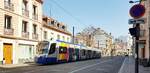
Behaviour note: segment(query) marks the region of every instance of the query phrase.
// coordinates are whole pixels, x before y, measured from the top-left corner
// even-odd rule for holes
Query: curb
[[[29,66],[33,66],[35,64],[12,64],[8,65],[0,65],[0,68],[11,68],[24,67]]]

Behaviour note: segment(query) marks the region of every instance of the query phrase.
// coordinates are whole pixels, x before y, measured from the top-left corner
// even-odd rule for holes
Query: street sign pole
[[[136,43],[135,54],[136,54],[135,59],[135,73],[139,73],[139,58],[138,55],[139,57],[138,50],[139,46],[138,48],[138,42],[137,42],[139,39],[139,37],[136,37]]]
[[[135,29],[136,27],[136,37],[135,35],[136,41],[135,54],[135,73],[139,73],[139,52],[138,54],[139,50],[139,43],[138,43],[140,35],[140,25],[141,24],[137,23]]]
[[[138,23],[134,24],[137,25],[133,28],[130,28],[129,30],[131,35],[134,37],[135,37],[135,73],[139,73],[139,52],[138,54],[139,50],[139,44],[140,30],[140,24]]]

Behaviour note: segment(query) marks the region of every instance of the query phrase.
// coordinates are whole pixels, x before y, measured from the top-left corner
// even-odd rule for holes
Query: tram
[[[38,55],[35,58],[35,62],[38,64],[50,64],[57,63],[70,62],[74,61],[85,60],[99,58],[101,57],[101,53],[99,49],[88,47],[77,44],[74,44],[58,40],[54,42],[46,41],[42,41],[38,43],[37,47],[38,51]]]

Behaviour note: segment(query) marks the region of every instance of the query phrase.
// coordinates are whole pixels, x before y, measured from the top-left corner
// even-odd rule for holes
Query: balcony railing
[[[14,29],[6,29],[5,27],[4,32],[4,34],[7,35],[13,35],[14,33]]]
[[[35,20],[38,20],[38,15],[37,14],[33,14],[32,18]]]
[[[26,9],[22,9],[22,15],[29,17],[29,11]]]
[[[29,32],[22,32],[22,37],[27,38],[29,38]]]
[[[4,1],[4,8],[9,10],[14,11],[14,4],[11,3],[7,1]]]
[[[32,39],[38,39],[38,34],[32,33]]]

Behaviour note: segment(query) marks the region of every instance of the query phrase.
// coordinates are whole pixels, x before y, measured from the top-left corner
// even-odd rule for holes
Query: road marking
[[[124,64],[125,66],[125,60],[126,62],[127,58],[125,58],[123,63],[119,71],[117,72],[119,73],[123,73],[121,72],[123,69]]]
[[[88,68],[101,64],[106,62],[113,61],[111,60],[107,60],[109,61],[105,61],[98,63],[86,66],[79,69],[74,70],[70,72],[67,73],[72,73],[80,71],[85,69]]]

